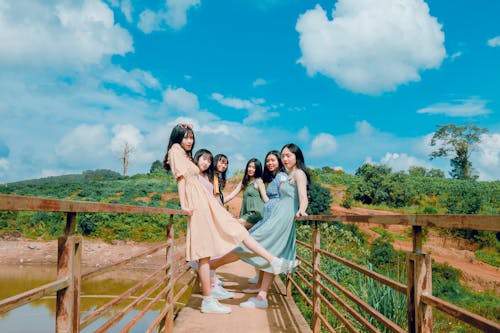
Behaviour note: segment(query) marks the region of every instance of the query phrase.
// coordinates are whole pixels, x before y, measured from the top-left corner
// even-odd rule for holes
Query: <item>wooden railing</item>
[[[341,284],[323,272],[320,267],[320,258],[325,257],[340,263],[405,295],[407,299],[407,320],[408,332],[433,332],[432,308],[437,309],[480,330],[487,332],[500,332],[499,324],[461,308],[432,295],[431,256],[422,252],[422,227],[456,228],[495,231],[500,231],[500,215],[339,215],[329,216],[310,216],[299,218],[298,221],[311,221],[313,228],[311,243],[298,240],[297,244],[312,251],[312,261],[299,256],[302,263],[296,274],[287,276],[287,295],[291,295],[293,286],[312,309],[311,329],[315,332],[320,332],[322,327],[331,332],[335,331],[324,314],[332,312],[349,332],[358,332],[360,327],[369,332],[381,332],[369,320],[357,312],[350,304],[355,304],[391,332],[405,332],[407,331],[376,310]],[[319,224],[333,221],[348,223],[371,223],[387,225],[402,225],[411,226],[413,247],[412,252],[407,253],[406,265],[407,285],[403,284],[321,249]],[[342,293],[342,298],[325,284],[331,285]],[[342,312],[349,314],[355,321],[350,321]],[[332,299],[337,303],[337,307],[332,304]]]
[[[56,332],[78,332],[105,314],[121,301],[149,285],[151,286],[123,309],[114,315],[95,331],[102,332],[106,331],[115,325],[130,311],[138,304],[155,292],[156,294],[133,319],[128,322],[121,332],[127,332],[157,303],[164,302],[165,306],[146,331],[151,332],[156,329],[166,332],[173,332],[174,306],[177,300],[194,281],[193,275],[174,296],[174,285],[189,269],[183,270],[174,277],[174,253],[173,248],[174,232],[173,227],[174,215],[184,215],[181,211],[161,208],[88,202],[49,199],[33,197],[6,195],[0,194],[0,211],[38,211],[61,212],[67,215],[64,236],[58,239],[57,280],[0,301],[0,314],[56,292]],[[166,242],[151,248],[139,254],[113,264],[86,272],[82,274],[81,269],[82,237],[75,234],[78,213],[117,213],[140,214],[164,214],[169,215],[169,222],[166,228]],[[138,258],[155,252],[164,248],[166,249],[166,264],[111,301],[97,309],[84,318],[80,320],[80,290],[81,280],[101,274]]]

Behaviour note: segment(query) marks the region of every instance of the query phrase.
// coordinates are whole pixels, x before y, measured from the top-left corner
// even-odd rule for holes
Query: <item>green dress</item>
[[[257,188],[255,188],[255,181],[253,181],[247,185],[243,193],[242,207],[240,211],[240,218],[241,218],[250,223],[254,224],[261,220],[263,216],[264,207],[264,203]]]
[[[275,256],[291,260],[296,259],[296,235],[294,219],[299,207],[298,192],[296,185],[291,183],[290,175],[280,188],[280,198],[273,209],[269,218],[263,225],[252,233],[252,237],[271,253]],[[238,255],[240,259],[264,271],[272,273],[272,270],[268,262],[261,257],[256,255],[241,243],[233,252]]]

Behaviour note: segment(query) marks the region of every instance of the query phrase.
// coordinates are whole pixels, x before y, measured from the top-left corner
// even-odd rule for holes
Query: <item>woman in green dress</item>
[[[240,213],[240,223],[249,229],[262,219],[264,210],[264,203],[269,200],[267,196],[265,186],[262,180],[262,163],[256,158],[252,158],[247,163],[242,181],[238,183],[236,187],[225,199],[224,203],[226,203],[233,199],[237,194],[243,191],[243,198]]]

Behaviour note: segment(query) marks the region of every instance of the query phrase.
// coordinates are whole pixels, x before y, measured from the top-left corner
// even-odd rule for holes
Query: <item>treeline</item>
[[[335,185],[344,185],[346,190],[344,199],[341,204],[347,208],[353,205],[359,204],[385,206],[392,208],[406,208],[417,213],[442,214],[500,214],[500,181],[482,181],[451,179],[444,178],[442,173],[437,172],[423,168],[411,169],[409,173],[402,172],[393,172],[389,166],[365,164],[356,170],[354,175],[345,174],[327,167],[315,170],[315,175],[320,182]]]
[[[84,171],[81,175],[74,175],[44,178],[7,184],[0,186],[0,193],[61,199],[160,207],[178,209],[179,205],[178,199],[173,198],[166,200],[162,198],[163,193],[176,192],[176,185],[171,176],[160,170],[147,174],[140,174],[130,177],[124,177],[117,173],[109,170]],[[139,241],[151,241],[164,239],[165,226],[168,222],[168,217],[162,215],[130,214],[81,213],[78,217],[78,232],[86,236],[100,238],[107,240],[118,239],[129,239]],[[50,239],[60,236],[64,230],[65,218],[62,213],[42,212],[0,212],[0,235],[19,233],[26,237]],[[186,218],[182,217],[176,217],[176,231],[185,229]]]

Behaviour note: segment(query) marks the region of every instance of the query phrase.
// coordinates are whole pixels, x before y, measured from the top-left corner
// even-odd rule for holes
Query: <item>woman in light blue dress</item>
[[[280,188],[280,197],[266,222],[264,223],[251,234],[257,240],[270,252],[274,255],[286,258],[290,260],[295,260],[296,256],[296,239],[294,218],[301,216],[307,216],[306,210],[308,206],[307,189],[307,185],[309,181],[309,176],[305,164],[302,152],[298,146],[292,143],[284,146],[281,151],[281,159],[288,172],[288,176],[282,184]],[[260,270],[265,272],[261,286],[259,291],[257,297],[252,297],[247,301],[240,304],[241,307],[248,308],[268,308],[267,295],[268,289],[273,279],[272,270],[268,263],[252,253],[241,243],[229,256],[236,254],[242,260],[250,264],[255,266]],[[225,256],[211,263],[211,268],[216,268],[227,262]]]

